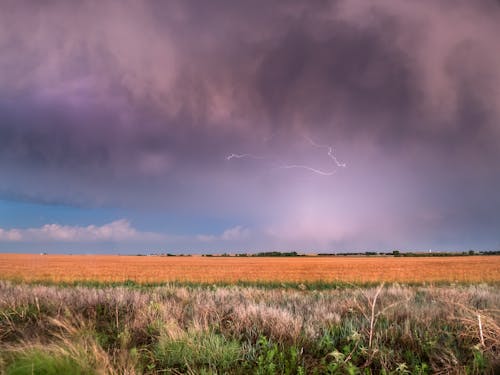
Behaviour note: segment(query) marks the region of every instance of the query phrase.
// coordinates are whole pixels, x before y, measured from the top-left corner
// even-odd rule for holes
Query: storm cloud
[[[43,2],[5,1],[0,6],[0,196],[4,199],[90,207],[110,206],[128,209],[163,210],[195,216],[227,218],[233,228],[248,228],[239,245],[255,249],[282,247],[342,250],[391,247],[464,249],[500,247],[500,51],[497,47],[500,30],[500,5],[495,1],[421,1],[417,2],[344,0],[340,1],[235,2],[231,1],[121,1]],[[333,147],[336,157],[348,165],[339,169],[322,148],[315,147],[306,140]],[[287,165],[305,165],[317,170],[336,171],[331,175],[319,175],[304,168],[282,168]],[[231,153],[259,155],[259,158],[226,159]],[[208,234],[203,238],[215,241],[224,235]]]

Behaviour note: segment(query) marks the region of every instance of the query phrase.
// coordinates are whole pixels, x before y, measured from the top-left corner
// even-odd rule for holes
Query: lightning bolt
[[[346,167],[346,163],[339,162],[335,155],[334,154],[334,148],[328,145],[324,145],[318,144],[315,142],[310,138],[306,136],[303,137],[308,140],[314,147],[327,149],[327,154],[329,158],[333,160],[337,167],[345,168]]]
[[[258,156],[251,154],[239,154],[231,153],[230,155],[226,156],[225,160],[230,160],[234,158],[238,159],[247,158],[255,159],[259,160],[266,159],[265,157]]]
[[[336,173],[336,170],[326,171],[311,167],[307,165],[297,164],[281,164],[276,167],[282,169],[304,169],[319,175],[326,176],[330,176]],[[332,146],[319,144],[315,142],[310,138],[306,136],[303,137],[314,147],[319,148],[326,149],[328,157],[332,160],[337,167],[341,168],[345,168],[346,164],[338,160],[334,154],[334,150]],[[232,153],[225,157],[226,160],[248,158],[259,160],[264,160],[269,158],[261,156],[254,155],[249,153],[241,154]]]
[[[294,168],[305,169],[317,174],[325,176],[329,176],[333,175],[336,171],[328,171],[328,172],[317,169],[304,165],[284,165],[279,167],[279,168],[286,169],[290,169]]]

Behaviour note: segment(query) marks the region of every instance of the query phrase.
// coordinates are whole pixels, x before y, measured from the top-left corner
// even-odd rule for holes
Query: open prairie
[[[88,280],[105,281],[120,281],[131,280],[143,282],[188,281],[192,282],[281,281],[304,282],[308,281],[375,282],[500,282],[500,256],[474,256],[405,258],[401,257],[304,257],[279,258],[241,257],[204,257],[198,256],[182,257],[132,256],[70,255],[0,254],[0,278],[30,281],[37,280],[62,281]]]
[[[200,257],[26,255],[0,254],[0,374],[7,374],[176,374],[367,374],[497,374],[500,367],[498,347],[500,332],[499,256],[476,256],[419,258],[389,257]],[[334,288],[303,287],[300,283],[319,281],[333,282]],[[151,285],[122,282],[130,280],[147,283],[180,282]],[[62,281],[102,281],[69,285]],[[336,282],[353,283],[338,288]],[[257,282],[249,286],[236,281]],[[381,283],[378,287],[361,283]]]
[[[62,374],[128,374],[133,375],[178,374],[297,375],[388,374],[472,374],[476,375],[497,374],[500,369],[499,343],[500,337],[500,290],[494,285],[417,286],[387,285],[383,287],[350,287],[318,291],[276,286],[272,288],[200,285],[185,286],[169,284],[161,286],[98,285],[72,286],[16,283],[0,280],[0,373],[8,375],[29,374],[57,375]]]

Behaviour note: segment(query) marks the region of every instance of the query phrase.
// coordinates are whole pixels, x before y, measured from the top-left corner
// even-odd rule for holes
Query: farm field
[[[500,369],[500,256],[475,256],[422,258],[364,257],[308,257],[286,258],[186,257],[0,254],[0,374],[244,374],[272,375],[277,374],[496,374]]]
[[[77,255],[0,254],[0,279],[11,279],[29,281],[82,281],[87,280],[109,282],[122,282],[128,280],[139,282],[156,283],[172,281],[205,282],[234,282],[238,281],[261,282],[298,282],[315,281],[360,283],[395,282],[500,282],[500,256],[473,256],[408,258],[400,257],[304,257],[277,258],[241,257],[204,257],[198,256],[184,257]]]

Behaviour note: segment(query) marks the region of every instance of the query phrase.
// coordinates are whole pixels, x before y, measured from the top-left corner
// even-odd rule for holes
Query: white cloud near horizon
[[[250,230],[240,225],[227,229],[219,235],[207,235],[201,234],[196,236],[196,239],[202,242],[210,242],[219,240],[226,241],[234,241],[244,239],[248,237],[250,233]]]
[[[20,229],[21,228],[6,229],[0,228],[0,242],[99,242],[114,241],[118,242],[123,241],[150,241],[161,240],[166,237],[162,234],[150,232],[141,232],[134,228],[128,220],[124,219],[120,219],[100,226],[93,225],[83,226],[74,226],[55,224],[46,224],[40,227]]]

